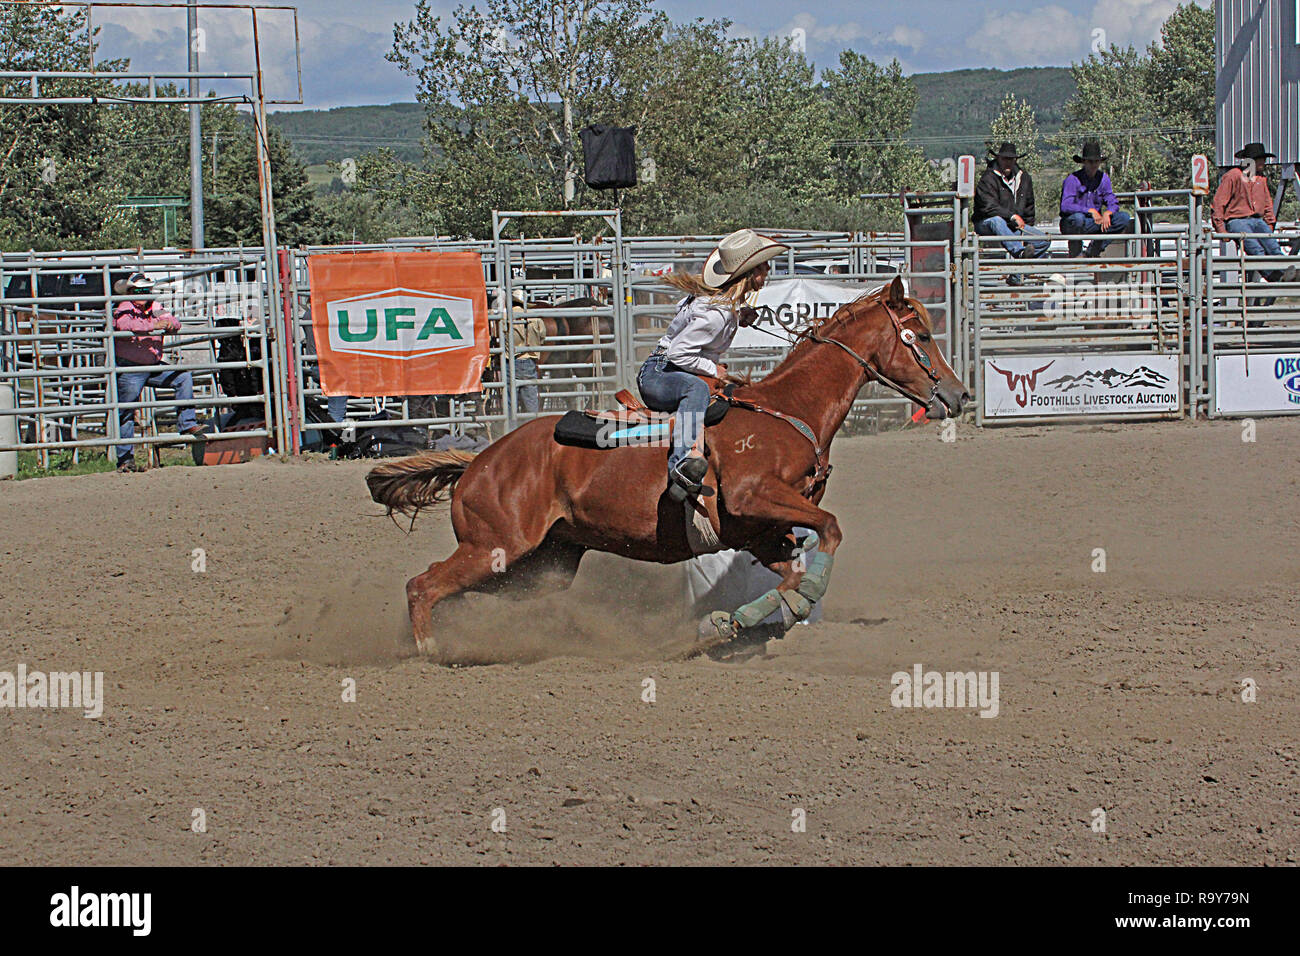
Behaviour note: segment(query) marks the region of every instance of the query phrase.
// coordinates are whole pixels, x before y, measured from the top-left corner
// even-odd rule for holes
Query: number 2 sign
[[[1192,192],[1197,195],[1206,195],[1209,191],[1209,166],[1207,156],[1200,154],[1192,155],[1191,164]]]

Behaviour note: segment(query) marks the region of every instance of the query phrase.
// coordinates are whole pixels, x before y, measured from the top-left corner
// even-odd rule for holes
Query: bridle
[[[920,346],[916,333],[902,324],[909,319],[919,318],[919,314],[914,307],[901,315],[882,299],[878,304],[885,309],[897,333],[897,340],[907,347],[920,367],[925,371],[932,382],[929,399],[923,398],[904,386],[894,381],[872,366],[854,350],[837,339],[819,334],[812,328],[796,333],[811,341],[835,345],[855,360],[866,374],[867,378],[889,388],[923,408],[929,408],[938,397],[940,378],[930,358]]]
[[[880,383],[927,410],[938,397],[939,378],[928,355],[920,347],[916,333],[902,324],[909,319],[920,317],[915,307],[901,316],[884,301],[877,303],[887,311],[897,333],[897,339],[912,352],[913,357],[926,372],[932,383],[929,400],[924,399],[872,367],[861,355],[844,343],[832,337],[820,335],[811,328],[797,331],[776,320],[790,334],[807,340],[834,345],[843,350],[857,362],[868,379]],[[749,399],[735,397],[726,391],[726,398],[731,404],[782,419],[794,427],[812,444],[815,455],[815,468],[803,492],[803,496],[811,498],[817,486],[825,482],[831,471],[826,449],[822,448],[814,431],[799,418],[761,405]],[[782,337],[759,327],[758,330],[777,338]]]

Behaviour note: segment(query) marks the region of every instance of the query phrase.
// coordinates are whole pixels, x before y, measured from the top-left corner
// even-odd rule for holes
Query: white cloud
[[[920,52],[925,42],[926,36],[921,30],[899,23],[891,32],[890,37],[899,46],[909,48],[915,52]]]
[[[1090,30],[1085,25],[1087,18],[1080,18],[1059,6],[1052,5],[1021,13],[990,13],[976,32],[967,38],[967,46],[984,55],[990,67],[1020,66],[1032,64],[1055,64],[1071,58],[1079,58],[1079,50],[1087,50],[1091,39]]]
[[[1162,24],[1178,8],[1179,0],[1095,0],[1090,10],[1076,13],[1054,4],[1012,13],[988,13],[979,29],[967,37],[967,46],[985,56],[989,66],[1002,67],[1057,64],[1081,61],[1091,53],[1094,41],[1098,39],[1105,45],[1145,47],[1158,38]],[[1195,0],[1201,7],[1208,7],[1211,0]]]

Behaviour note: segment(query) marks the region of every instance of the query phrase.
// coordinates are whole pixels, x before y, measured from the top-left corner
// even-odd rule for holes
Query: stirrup
[[[708,461],[702,457],[688,457],[676,466],[669,469],[669,494],[674,500],[683,501],[688,495],[709,497],[715,494],[714,489],[703,484],[702,480],[708,472]]]

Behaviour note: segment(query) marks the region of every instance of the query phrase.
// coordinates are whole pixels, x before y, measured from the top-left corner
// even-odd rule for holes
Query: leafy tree
[[[839,144],[835,151],[836,192],[845,199],[866,192],[895,192],[905,188],[924,190],[939,187],[933,167],[926,161],[923,150],[908,144],[905,140],[917,102],[917,91],[914,83],[902,74],[901,66],[896,59],[884,68],[855,51],[844,51],[839,58],[839,70],[826,70],[823,75],[830,112],[833,133]]]
[[[1042,156],[1039,146],[1039,130],[1034,112],[1027,102],[1018,98],[1011,92],[1004,96],[998,115],[991,123],[989,140],[985,143],[990,151],[996,151],[1004,141],[1016,144],[1020,156],[1018,165],[1032,174],[1043,166]]]
[[[122,189],[113,181],[104,150],[111,138],[96,107],[72,105],[37,106],[0,104],[0,246],[48,249],[70,245],[124,244],[132,238],[131,220],[115,208]],[[11,4],[0,7],[0,71],[73,71],[87,69],[96,34],[89,30],[83,8]],[[44,95],[77,96],[109,93],[109,84],[100,80],[44,80],[40,89]],[[0,88],[8,95],[20,95],[21,80],[0,80]],[[100,68],[120,70],[125,64],[108,60]]]
[[[1149,180],[1157,188],[1179,188],[1187,186],[1191,154],[1212,153],[1214,118],[1214,12],[1189,3],[1180,5],[1162,26],[1160,42],[1150,44],[1145,52],[1113,46],[1072,67],[1078,90],[1068,104],[1059,144],[1076,150],[1084,138],[1099,138],[1110,159],[1110,171],[1117,188],[1132,189]]]
[[[636,127],[639,157],[653,160],[656,180],[620,194],[625,231],[646,233],[662,230],[681,209],[696,209],[735,186],[738,172],[746,166],[749,144],[743,92],[735,81],[740,43],[727,37],[728,20],[696,20],[678,25],[656,20],[659,38],[636,56],[620,62],[619,88],[632,91],[610,115],[615,122]]]
[[[1215,19],[1213,10],[1188,3],[1181,5],[1162,25],[1160,43],[1149,46],[1146,85],[1155,99],[1154,113],[1163,128],[1155,137],[1166,159],[1165,169],[1154,177],[1166,188],[1178,188],[1188,185],[1191,156],[1198,153],[1213,157],[1215,118]]]
[[[432,12],[428,0],[418,0],[414,20],[396,25],[394,48],[387,57],[417,80],[417,98],[427,109],[430,152],[435,167],[470,165],[484,168],[490,183],[519,182],[523,193],[534,192],[543,208],[569,207],[580,182],[578,130],[601,117],[593,106],[609,107],[623,98],[617,65],[652,44],[665,19],[663,14],[651,14],[649,0],[487,0],[485,11],[459,5],[446,25]],[[443,186],[453,190],[466,184],[455,169],[440,169]],[[457,198],[472,199],[474,183],[469,194],[457,191]]]

